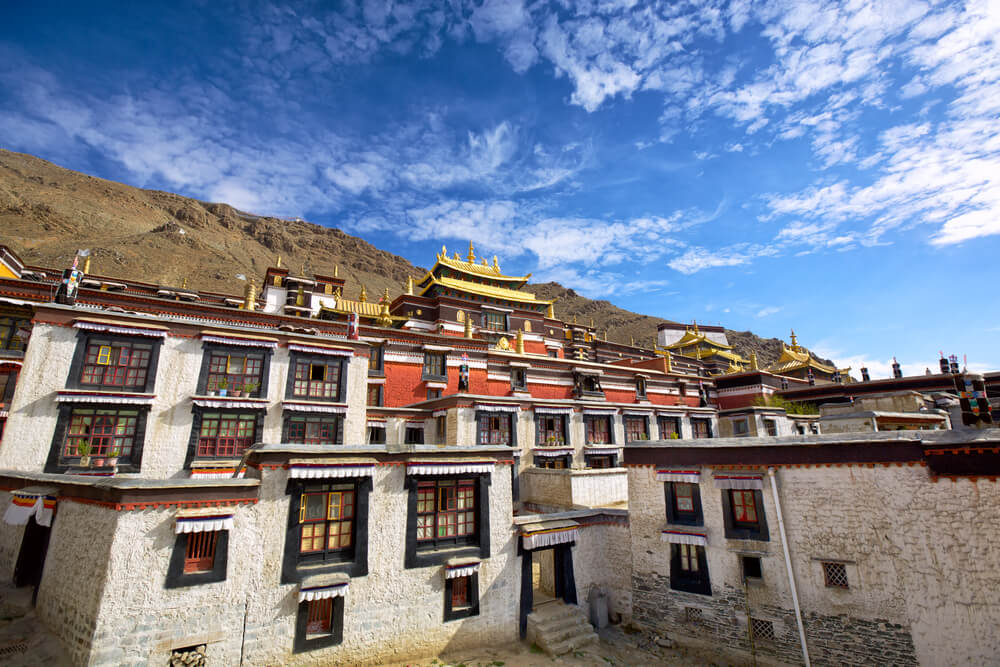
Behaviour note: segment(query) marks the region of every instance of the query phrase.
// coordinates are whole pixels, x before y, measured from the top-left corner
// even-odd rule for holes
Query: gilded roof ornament
[[[366,288],[364,285],[362,285],[360,295],[358,300],[362,303],[366,303],[368,299]]]
[[[85,259],[83,270],[83,274],[87,275],[90,273],[91,259],[91,255],[88,254]]]
[[[547,311],[546,316],[551,319],[555,319],[554,306],[554,304],[550,303],[547,307]]]
[[[182,289],[187,289],[188,282],[188,278],[186,277],[185,277],[182,282]]]
[[[276,268],[281,268],[281,257],[280,253],[277,257],[276,264]]]
[[[381,299],[383,303],[389,303],[390,299],[389,291],[388,287],[386,287],[383,292]]]
[[[497,274],[500,274],[501,272],[500,266],[498,260],[498,258],[495,254],[493,257],[493,261],[492,266],[494,270]]]
[[[799,347],[797,343],[797,337],[793,328],[790,334],[791,348],[796,351],[798,351]]]
[[[750,358],[751,370],[759,370],[759,365],[757,356],[755,351],[751,351]]]
[[[516,352],[521,355],[525,354],[524,341],[524,332],[519,329],[516,336]]]
[[[470,239],[469,247],[468,262],[471,264],[475,263],[476,258],[474,252],[474,246],[472,241]]]
[[[339,278],[339,265],[335,265],[334,273],[334,277],[337,278]]]
[[[500,337],[496,344],[496,349],[504,351],[510,351],[510,343],[506,337]]]
[[[473,338],[473,332],[471,318],[466,317],[464,321],[464,334],[465,338],[469,339]]]
[[[407,279],[406,288],[406,294],[411,296],[414,295],[414,282],[413,277],[408,275]]]

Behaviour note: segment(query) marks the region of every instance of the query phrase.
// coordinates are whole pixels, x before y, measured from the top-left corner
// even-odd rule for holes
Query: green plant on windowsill
[[[238,383],[234,383],[230,390],[230,394],[235,397],[242,397],[244,390],[245,386]]]
[[[77,444],[77,451],[79,458],[79,465],[82,467],[88,467],[90,463],[91,444],[87,442],[81,442]]]
[[[221,378],[216,384],[219,396],[227,396],[229,384],[227,378]]]

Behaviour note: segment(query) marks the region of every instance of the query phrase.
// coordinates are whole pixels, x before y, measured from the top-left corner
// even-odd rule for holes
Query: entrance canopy
[[[543,521],[522,525],[521,532],[524,549],[529,550],[572,542],[577,539],[579,524],[571,520],[554,520],[550,521]]]
[[[55,509],[58,489],[53,487],[27,487],[17,491],[13,491],[11,503],[4,515],[4,522],[10,525],[26,525],[33,514],[38,525],[50,527]]]

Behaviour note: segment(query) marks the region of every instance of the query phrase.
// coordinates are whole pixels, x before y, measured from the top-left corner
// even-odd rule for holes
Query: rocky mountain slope
[[[91,272],[97,275],[117,276],[167,285],[180,285],[186,277],[189,287],[238,294],[243,290],[237,274],[261,276],[280,254],[286,267],[311,273],[331,274],[339,266],[339,275],[347,280],[346,296],[355,298],[363,284],[371,296],[388,289],[393,296],[402,290],[408,275],[418,277],[427,270],[336,229],[303,222],[245,214],[224,203],[208,203],[161,191],[145,190],[68,170],[32,156],[0,150],[0,242],[14,249],[27,263],[59,268],[70,262],[77,249],[90,248],[93,256]],[[590,300],[554,282],[529,286],[542,298],[558,297],[556,316],[589,324],[592,318],[600,331],[607,331],[610,340],[652,345],[660,319],[627,311],[603,300]],[[775,360],[781,351],[778,339],[762,339],[746,331],[735,338],[737,350],[745,355],[755,349],[762,364]]]

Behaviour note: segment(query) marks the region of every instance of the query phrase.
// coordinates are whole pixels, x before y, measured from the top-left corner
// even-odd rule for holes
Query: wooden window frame
[[[677,544],[673,543],[670,546],[670,589],[702,595],[712,596],[711,584],[705,547],[698,545]],[[695,568],[690,567],[693,563]]]
[[[0,316],[0,350],[7,351],[23,352],[26,348],[26,343],[21,340],[17,332],[20,327],[30,328],[30,317],[25,318],[21,318],[11,315]]]
[[[212,571],[214,567],[219,531],[204,531],[200,532],[189,533],[185,550],[185,559],[183,569],[184,574],[198,574]]]
[[[570,442],[568,425],[569,421],[569,415],[545,414],[541,414],[535,413],[536,429],[536,446],[543,447],[552,447],[569,446]],[[549,438],[552,438],[551,443]]]
[[[679,417],[665,416],[658,416],[658,421],[659,437],[661,440],[672,439],[679,439],[682,433],[681,428],[681,421]],[[673,428],[664,428],[664,424],[670,424]],[[677,438],[673,438],[671,434],[676,434]]]
[[[490,520],[489,489],[491,482],[491,475],[485,473],[474,474],[430,476],[416,475],[407,475],[405,485],[407,492],[407,527],[404,560],[404,568],[409,569],[442,565],[450,559],[457,557],[477,557],[484,560],[490,557]],[[448,480],[472,480],[474,488],[474,533],[464,536],[460,542],[457,538],[438,538],[418,540],[419,515],[427,512],[418,513],[420,483],[432,482],[436,483]]]
[[[482,312],[483,328],[490,331],[504,332],[509,330],[508,319],[508,315],[502,312],[485,309]]]
[[[343,641],[343,625],[345,600],[342,595],[329,598],[300,602],[297,607],[295,636],[293,642],[293,653],[302,653],[340,645]],[[330,627],[329,632],[310,635],[308,628],[312,614],[318,607],[328,607],[330,616]]]
[[[293,351],[291,355],[286,392],[286,399],[307,401],[342,402],[348,363],[343,358],[320,355],[311,355],[299,353]],[[315,369],[323,369],[323,380],[314,380],[313,376]]]
[[[769,541],[769,534],[766,516],[764,509],[762,490],[750,490],[722,489],[721,494],[725,527],[725,534],[727,539],[734,539],[764,541]],[[757,521],[752,523],[737,521],[737,516],[734,506],[733,493],[738,491],[752,494]]]
[[[644,441],[648,441],[650,437],[649,418],[644,416],[623,415],[623,427],[625,434],[625,439],[626,443]],[[630,430],[629,426],[640,422],[642,428],[639,434],[645,436],[644,438],[638,438],[634,437],[637,433],[634,429]]]
[[[358,484],[353,482],[336,484],[306,485],[299,494],[299,539],[297,557],[297,565],[320,563],[339,563],[353,560],[356,545]],[[320,518],[306,518],[307,507],[311,498],[321,499],[324,504],[324,516]],[[321,539],[321,548],[303,551],[303,547],[307,540],[314,544],[317,539]],[[329,542],[335,528],[338,539],[338,545],[332,548]],[[336,499],[337,515],[331,517]],[[322,535],[318,535],[317,530],[322,525]]]
[[[43,472],[54,473],[66,472],[73,466],[79,465],[80,455],[65,456],[69,438],[74,437],[69,430],[73,427],[74,414],[81,416],[85,412],[92,413],[96,417],[99,412],[114,412],[116,416],[122,412],[134,413],[134,426],[131,436],[131,445],[128,453],[118,452],[118,471],[123,472],[140,472],[144,438],[150,407],[135,405],[124,406],[104,403],[71,403],[59,405],[59,412],[48,457]],[[97,452],[92,451],[88,454],[91,458],[98,457],[106,458],[112,455],[110,450]],[[112,447],[116,438],[121,436],[113,434],[105,434],[111,438]],[[89,442],[93,441],[94,434],[90,433]],[[113,430],[117,431],[117,420]]]
[[[386,427],[384,426],[366,426],[366,440],[367,444],[386,444],[387,436]],[[373,440],[371,436],[376,435],[374,429],[381,431],[381,440]]]
[[[66,387],[70,389],[143,393],[150,393],[154,391],[159,354],[162,344],[163,338],[118,335],[80,329],[77,338],[77,342],[66,383]],[[108,348],[108,364],[96,364],[96,356],[93,362],[88,362],[89,350],[95,346]],[[127,365],[113,364],[111,356],[115,348],[129,350]],[[108,369],[123,369],[122,383],[106,381]],[[97,382],[83,382],[88,368],[96,372],[101,369],[101,379]],[[142,373],[142,381],[128,383],[128,377],[130,372],[136,375],[139,369]],[[138,357],[144,359],[144,365],[136,366],[131,365],[136,356],[134,350],[142,352]],[[120,354],[114,361],[120,361]]]
[[[215,537],[214,551],[211,568],[203,571],[186,571],[189,547],[193,540],[204,539],[195,536],[204,535],[210,533],[185,533],[177,534],[171,555],[164,587],[169,589],[214,583],[225,581],[227,577],[228,561],[228,550],[230,534],[229,529],[211,532]]]
[[[613,454],[585,454],[585,463],[587,468],[596,469],[609,469],[617,467],[617,455]],[[601,465],[595,465],[595,461],[601,463]],[[607,465],[602,465],[605,460],[607,461]]]
[[[425,352],[422,367],[422,380],[441,381],[447,382],[447,354],[443,352]]]
[[[517,442],[516,413],[483,411],[476,411],[476,424],[477,428],[476,443],[481,446],[505,446],[516,447]],[[506,421],[506,428],[503,426]]]
[[[615,444],[614,421],[612,415],[584,415],[585,441],[586,445],[610,445]],[[601,442],[597,441],[592,438],[594,431],[591,425],[602,422],[607,426],[607,442]]]
[[[535,467],[543,469],[568,470],[572,467],[572,455],[566,455],[558,456],[534,456],[534,463]]]
[[[255,412],[245,412],[221,410],[215,411],[208,409],[202,413],[198,431],[195,455],[197,459],[237,459],[258,441],[261,417]],[[235,435],[230,434],[231,428],[235,429]],[[211,431],[206,433],[206,427]]]
[[[339,415],[304,413],[288,411],[283,416],[282,442],[293,444],[324,445],[343,445],[344,416]],[[315,426],[313,428],[313,437],[310,437],[310,428],[313,424],[318,425],[323,433],[332,434],[327,437],[316,437]],[[298,436],[300,422],[302,426],[302,438]],[[322,427],[326,427],[325,432]]]
[[[702,506],[700,496],[700,485],[695,483],[675,482],[665,482],[665,498],[668,523],[682,525],[699,526],[703,525]],[[686,511],[679,508],[679,498],[684,497],[677,492],[685,487],[690,487],[692,510]]]
[[[272,348],[250,347],[211,342],[204,342],[203,347],[203,355],[202,366],[199,376],[196,391],[197,395],[206,395],[209,389],[218,389],[218,379],[210,383],[210,378],[226,375],[228,389],[232,388],[236,378],[241,378],[237,381],[241,386],[247,383],[248,375],[245,371],[242,375],[232,375],[233,381],[230,381],[230,374],[217,372],[221,369],[225,371],[229,369],[233,357],[249,358],[260,362],[260,372],[255,376],[249,376],[249,380],[257,386],[252,394],[251,398],[268,396],[269,373],[272,354]],[[223,356],[227,358],[225,367],[221,367],[217,364],[213,367],[213,360]]]
[[[458,477],[446,479],[418,481],[417,538],[418,548],[450,546],[475,543],[477,535],[476,514],[477,507],[476,503],[477,487],[474,479]],[[456,531],[451,535],[441,535],[441,530],[447,530],[452,527]],[[426,532],[429,527],[430,537]],[[472,505],[468,504],[471,499]]]
[[[405,425],[404,428],[404,444],[412,445],[421,444],[425,444],[425,430],[423,426]],[[419,438],[415,436],[419,430]]]
[[[712,426],[711,419],[707,418],[695,418],[693,417],[690,419],[692,428],[692,439],[710,439],[714,437]],[[704,425],[706,435],[698,435],[698,425]]]
[[[479,572],[461,577],[457,577],[445,580],[443,621],[447,622],[480,615]],[[456,589],[464,585],[466,593],[465,605],[455,604],[459,601],[456,597]]]

